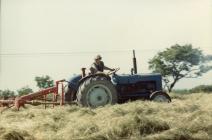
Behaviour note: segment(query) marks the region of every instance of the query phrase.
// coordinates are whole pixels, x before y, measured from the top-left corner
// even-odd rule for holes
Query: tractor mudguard
[[[79,85],[85,81],[85,80],[89,78],[98,76],[99,77],[104,77],[108,80],[110,81],[111,80],[110,76],[106,75],[108,74],[102,73],[97,73],[95,74],[89,75],[85,77],[84,77],[80,80],[79,81],[78,85]]]
[[[166,92],[161,90],[162,91],[157,91],[153,92],[150,96],[150,100],[152,101],[167,102],[171,102],[171,98]]]
[[[82,78],[82,75],[77,75],[71,78],[70,78],[69,82],[68,87],[75,90],[76,92],[78,89],[79,85],[85,81],[87,79],[91,77],[95,77],[98,76],[108,78],[106,79],[111,80],[110,76],[109,76],[104,73],[95,73],[97,74],[89,75],[87,76]]]

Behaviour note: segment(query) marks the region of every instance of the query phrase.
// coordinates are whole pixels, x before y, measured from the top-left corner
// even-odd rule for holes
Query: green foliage
[[[154,58],[149,61],[149,68],[153,70],[153,72],[160,73],[162,74],[165,85],[169,92],[171,92],[173,88],[178,81],[183,78],[194,78],[198,77],[212,69],[212,66],[209,65],[211,60],[212,60],[210,55],[206,56],[203,55],[201,50],[193,48],[192,49],[192,45],[187,45],[181,46],[177,44],[173,46],[172,46],[164,51],[163,52],[159,52]]]
[[[181,94],[190,94],[190,90],[188,89],[175,89],[171,91],[174,93]]]
[[[49,77],[51,76],[45,75],[47,76],[43,76],[39,77],[40,76],[36,77],[35,78],[36,83],[37,81],[37,85],[40,89],[44,88],[53,87],[54,85],[54,81]]]
[[[13,97],[15,97],[15,92],[13,91],[11,91],[7,89],[8,90],[2,90],[4,91],[0,90],[0,98],[3,99],[7,99]]]
[[[18,90],[17,89],[18,95],[19,96],[26,95],[30,93],[33,93],[33,90],[27,86],[26,86],[22,88]]]
[[[193,93],[203,93],[201,92],[205,93],[209,93],[212,92],[212,85],[199,85],[201,86],[197,86],[191,89],[190,92]]]
[[[185,94],[200,93],[211,93],[212,91],[212,85],[201,85],[197,86],[191,89],[174,89],[172,92],[174,93],[181,94]]]

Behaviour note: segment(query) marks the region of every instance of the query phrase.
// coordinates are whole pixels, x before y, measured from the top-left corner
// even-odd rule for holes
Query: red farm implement
[[[56,83],[54,87],[47,88],[37,92],[26,95],[21,96],[13,99],[5,100],[0,100],[0,106],[6,107],[10,107],[9,108],[14,106],[15,108],[19,110],[20,107],[24,107],[25,104],[32,104],[34,105],[43,104],[45,105],[45,109],[47,104],[52,104],[53,108],[56,105],[64,105],[64,88],[65,88],[64,84],[65,80],[58,80],[60,81],[56,81]],[[48,95],[48,99],[47,97]]]

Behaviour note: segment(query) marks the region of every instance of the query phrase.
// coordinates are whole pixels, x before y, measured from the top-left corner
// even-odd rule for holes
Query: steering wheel
[[[116,73],[116,72],[120,70],[120,68],[117,68],[112,71],[110,71],[106,74],[108,75],[111,75]]]

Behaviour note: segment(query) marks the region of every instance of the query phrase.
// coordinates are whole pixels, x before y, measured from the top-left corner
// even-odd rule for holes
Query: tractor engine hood
[[[112,76],[112,81],[114,85],[118,85],[131,84],[135,84],[139,82],[152,81],[154,81],[155,82],[158,89],[162,89],[162,78],[161,74],[155,73],[157,74],[153,73],[155,74],[143,74],[127,75],[129,74],[118,75],[116,74]]]
[[[161,83],[162,76],[160,75],[162,74],[153,73],[155,74],[143,74],[127,75],[129,74],[118,75],[116,74],[112,76],[112,82],[115,84],[132,84],[142,81],[156,81],[158,84],[158,82]]]

